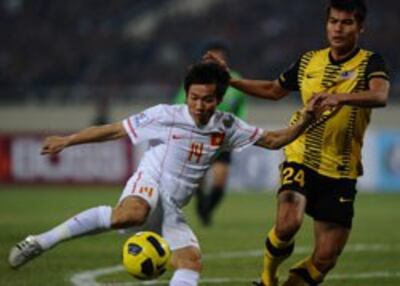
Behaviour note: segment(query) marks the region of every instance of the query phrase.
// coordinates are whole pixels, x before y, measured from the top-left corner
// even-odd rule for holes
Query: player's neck
[[[357,53],[359,49],[358,45],[353,46],[353,47],[345,49],[336,49],[331,47],[330,54],[330,58],[335,62],[342,62],[346,61],[351,58]]]

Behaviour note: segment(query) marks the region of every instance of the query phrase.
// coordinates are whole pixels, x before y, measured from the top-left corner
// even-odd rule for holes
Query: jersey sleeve
[[[373,78],[382,78],[387,80],[391,80],[390,79],[387,67],[384,60],[382,56],[376,53],[375,53],[369,58],[368,63],[366,69],[366,82],[368,82]]]
[[[160,134],[162,134],[163,128],[162,120],[164,115],[163,105],[158,105],[147,109],[140,113],[131,116],[123,120],[123,126],[130,138],[133,144],[139,144],[139,143],[155,139],[160,139]]]
[[[225,146],[227,150],[231,150],[240,151],[243,149],[252,145],[257,141],[258,141],[263,133],[262,129],[255,126],[251,125],[240,119],[231,115],[227,120],[232,120],[232,125],[228,134],[228,141],[226,146]]]
[[[278,79],[281,86],[282,87],[287,90],[292,91],[297,91],[299,90],[298,79],[298,74],[301,58],[300,58],[290,65],[288,69],[281,74]]]

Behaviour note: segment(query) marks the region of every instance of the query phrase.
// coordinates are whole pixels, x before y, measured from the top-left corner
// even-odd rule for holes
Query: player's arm
[[[259,140],[254,145],[262,147],[269,149],[278,149],[290,143],[299,137],[309,126],[314,120],[319,112],[320,108],[319,104],[320,98],[315,96],[308,103],[305,108],[300,111],[301,115],[299,119],[295,124],[283,129],[272,131],[265,131]]]
[[[331,94],[318,94],[322,97],[321,106],[324,108],[334,108],[341,105],[349,105],[363,107],[368,107],[372,108],[377,107],[382,107],[386,106],[389,94],[390,84],[388,80],[381,78],[372,78],[369,82],[369,90],[364,91],[355,93]]]
[[[273,100],[278,100],[284,97],[289,94],[289,90],[288,90],[282,86],[280,80],[255,80],[239,78],[230,78],[230,85],[243,92],[247,94],[255,97]],[[226,62],[216,54],[209,51],[203,57],[203,61],[213,61],[217,63],[228,71],[230,70]],[[297,77],[297,70],[296,75]]]
[[[289,91],[282,87],[277,79],[272,81],[268,80],[257,80],[245,79],[231,78],[230,85],[237,89],[242,91],[247,94],[255,97],[273,100],[278,100],[284,97],[289,94]]]
[[[50,136],[45,139],[42,148],[41,153],[42,155],[49,154],[56,154],[60,152],[67,147],[81,144],[99,142],[112,140],[116,139],[121,138],[127,135],[122,123],[121,121],[116,123],[109,124],[98,126],[93,126],[82,130],[76,133],[66,136]]]

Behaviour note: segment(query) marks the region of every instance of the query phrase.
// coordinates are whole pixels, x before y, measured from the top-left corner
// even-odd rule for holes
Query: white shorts
[[[146,230],[158,233],[166,239],[172,251],[190,246],[193,246],[200,249],[199,243],[197,238],[187,223],[183,211],[175,205],[169,197],[160,190],[157,183],[150,177],[145,175],[145,172],[138,170],[128,181],[121,195],[119,202],[129,196],[138,196],[145,200],[149,205],[151,209],[148,217],[143,225],[123,230],[122,233],[133,233]]]

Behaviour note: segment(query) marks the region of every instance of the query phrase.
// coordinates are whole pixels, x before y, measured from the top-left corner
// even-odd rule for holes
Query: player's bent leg
[[[199,187],[196,191],[195,196],[196,194],[196,210],[197,214],[203,224],[203,219],[207,202],[207,196],[204,189],[205,182],[203,180]]]
[[[324,274],[318,270],[313,262],[311,257],[307,257],[307,258],[301,261],[290,269],[289,277],[281,286],[315,286],[319,284],[323,281]]]
[[[139,226],[143,224],[147,218],[149,214],[151,209],[149,203],[141,197],[135,196],[128,196],[123,199],[112,211],[111,224],[112,229],[118,229],[130,227]]]
[[[202,222],[205,226],[212,224],[212,219],[213,213],[222,201],[225,193],[225,187],[229,172],[229,164],[223,161],[215,161],[211,168],[212,174],[212,185],[209,194],[203,194],[203,206],[202,210],[199,214]]]
[[[176,269],[173,276],[170,281],[170,286],[197,286],[200,277],[201,267],[202,269],[201,260],[201,255],[200,251],[197,247],[191,246],[183,248],[173,251],[170,263]]]
[[[315,248],[312,256],[307,258],[291,268],[289,278],[282,286],[290,286],[317,285],[321,283],[329,271],[333,269],[341,253],[344,248],[350,234],[351,229],[335,223],[316,221],[314,223],[315,238],[316,236]]]
[[[335,266],[337,261],[345,246],[349,237],[351,230],[350,228],[342,226],[338,224],[334,223],[315,221],[314,224],[314,228],[316,240],[316,245],[312,257],[313,262],[317,269],[323,273],[326,274]]]
[[[278,238],[283,241],[288,241],[292,240],[301,226],[303,221],[306,203],[306,199],[304,195],[300,193],[293,191],[289,190],[285,190],[280,192],[278,196],[278,206],[276,222],[276,233]]]
[[[276,225],[274,227],[268,234],[266,241],[266,247],[264,257],[263,271],[261,277],[262,285],[269,286],[274,286],[278,285],[278,275],[279,267],[285,259],[287,259],[292,253],[294,249],[294,237],[301,225],[303,220],[306,201],[305,197],[301,194],[287,190],[279,193],[278,200],[278,209],[276,221]]]

